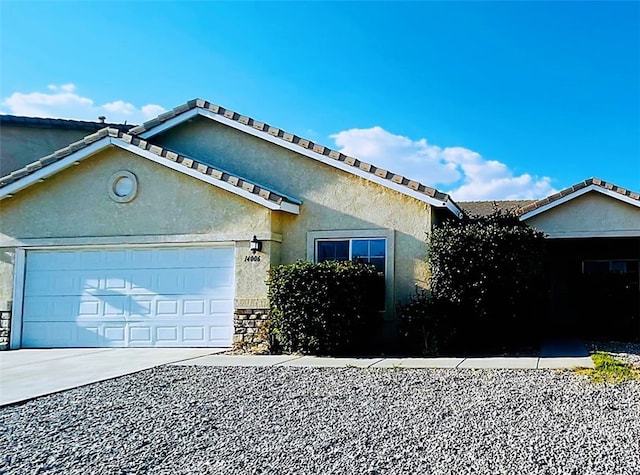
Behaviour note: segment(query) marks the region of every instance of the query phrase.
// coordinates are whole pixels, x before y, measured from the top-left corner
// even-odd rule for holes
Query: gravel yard
[[[597,386],[570,372],[535,370],[422,370],[367,369],[162,367],[44,397],[17,406],[0,408],[0,473],[105,473],[203,473],[398,474],[403,473],[640,474],[640,382],[611,386]]]

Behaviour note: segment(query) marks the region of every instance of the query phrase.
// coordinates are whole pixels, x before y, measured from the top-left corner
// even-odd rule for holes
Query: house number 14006
[[[261,256],[251,255],[249,256],[245,256],[244,261],[245,262],[260,262],[261,260]]]

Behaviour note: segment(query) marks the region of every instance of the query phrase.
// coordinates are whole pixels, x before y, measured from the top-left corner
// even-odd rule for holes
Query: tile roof
[[[301,203],[300,201],[275,192],[245,179],[208,165],[183,155],[161,147],[115,128],[104,128],[86,137],[32,163],[21,169],[15,171],[10,174],[0,178],[0,189],[72,154],[79,151],[100,140],[109,137],[120,140],[126,144],[132,145],[138,148],[181,165],[186,168],[195,170],[234,187],[255,195],[279,205],[285,202],[297,205]]]
[[[548,197],[535,201],[523,207],[521,211],[521,214],[529,213],[537,209],[550,204],[589,186],[596,186],[608,191],[616,193],[623,197],[640,202],[640,194],[612,184],[598,178],[590,178],[585,180]]]
[[[519,215],[524,207],[534,202],[534,200],[497,200],[493,201],[479,201],[457,202],[460,208],[464,211],[467,216],[477,216],[481,217],[488,216],[497,210],[504,211],[512,211]]]
[[[361,171],[366,172],[437,200],[444,202],[450,201],[455,204],[449,195],[403,176],[375,166],[350,156],[345,155],[340,152],[259,121],[201,99],[194,99],[162,114],[155,118],[131,129],[129,133],[133,135],[139,135],[149,131],[167,121],[193,109],[200,108],[214,113],[243,125],[266,133],[285,142],[293,144],[315,153],[343,163]]]
[[[81,130],[85,130],[93,132],[106,127],[115,128],[123,131],[127,131],[137,125],[129,124],[111,123],[52,118],[29,117],[10,115],[0,115],[0,126],[18,126],[40,128],[55,128]]]

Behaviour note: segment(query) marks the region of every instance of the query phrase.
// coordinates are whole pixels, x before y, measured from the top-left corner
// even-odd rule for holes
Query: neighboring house
[[[611,271],[623,275],[627,302],[610,312],[638,312],[638,264],[640,260],[640,196],[593,178],[544,200],[455,203],[447,194],[264,123],[201,100],[193,100],[137,127],[45,119],[0,117],[3,140],[0,161],[8,173],[0,179],[0,347],[6,346],[10,326],[10,347],[225,346],[252,340],[268,308],[266,281],[269,267],[301,260],[358,259],[373,263],[386,275],[385,306],[381,311],[387,332],[393,332],[395,303],[405,300],[418,287],[427,288],[426,235],[439,221],[469,214],[487,214],[496,209],[516,209],[522,220],[547,234],[552,251],[553,273],[550,323],[578,325],[585,306],[612,301],[583,293],[581,275]],[[101,129],[58,150],[54,129],[39,134],[35,120],[45,127],[55,124],[62,137],[79,124]],[[18,131],[24,119],[34,130]]]
[[[571,332],[585,321],[601,326],[604,334],[640,336],[640,194],[593,177],[553,195],[526,205],[521,210],[520,220],[545,233],[548,239],[550,287],[549,321],[562,332]]]
[[[463,214],[447,194],[203,100],[193,100],[127,132],[119,128],[105,128],[0,178],[0,299],[6,326],[10,318],[10,347],[139,346],[227,346],[252,336],[268,307],[266,281],[269,267],[302,259],[360,259],[377,265],[385,274],[386,283],[384,318],[389,328],[393,327],[394,304],[427,283],[425,235],[438,220]]]
[[[26,117],[7,115],[0,115],[0,178],[63,147],[103,128],[110,127],[125,131],[129,130],[133,125],[58,119]]]
[[[536,201],[461,202],[460,206],[467,214],[486,215],[497,209],[514,211],[522,221],[544,233],[548,243],[549,307],[544,323],[551,332],[577,334],[586,321],[597,319],[603,330],[613,329],[612,333],[640,337],[640,194],[617,186],[596,178],[591,178],[546,198]]]

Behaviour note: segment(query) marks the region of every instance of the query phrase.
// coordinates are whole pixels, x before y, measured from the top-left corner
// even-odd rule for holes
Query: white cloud
[[[167,110],[161,106],[154,104],[147,104],[149,105],[142,106],[141,109],[142,113],[147,117],[152,118],[157,116],[161,114]]]
[[[428,143],[426,139],[413,140],[407,137],[393,134],[377,126],[366,129],[350,129],[330,136],[342,153],[350,155],[431,186],[447,191],[455,200],[520,199],[539,198],[555,192],[549,177],[538,177],[527,174],[515,175],[507,165],[498,161],[485,159],[478,153],[463,147],[447,147],[443,148]]]
[[[97,121],[99,116],[105,116],[107,121],[115,123],[127,121],[129,123],[141,123],[152,118],[165,111],[164,107],[154,104],[147,104],[139,108],[128,102],[117,100],[100,105],[96,105],[92,99],[79,95],[74,84],[69,83],[61,85],[51,84],[46,87],[51,92],[34,92],[28,93],[16,92],[3,100],[0,104],[4,113],[16,115],[36,117],[63,118],[81,120]]]

